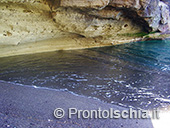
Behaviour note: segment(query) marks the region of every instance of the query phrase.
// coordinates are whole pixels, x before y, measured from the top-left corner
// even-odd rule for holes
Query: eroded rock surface
[[[134,33],[140,32],[142,31],[140,27],[141,26],[136,25],[130,20],[127,18],[126,18],[119,16],[121,12],[116,13],[113,11],[112,17],[110,13],[110,17],[112,18],[103,18],[104,16],[107,17],[109,14],[105,13],[105,15],[102,15],[99,11],[98,15],[99,17],[92,15],[87,14],[89,13],[81,12],[81,10],[78,10],[70,8],[59,8],[55,10],[55,13],[53,13],[53,17],[58,26],[59,29],[72,33],[76,33],[82,35],[86,37],[90,37],[107,36],[117,36],[117,34]]]
[[[49,6],[42,1],[34,1],[34,3],[28,2],[15,1],[18,3],[14,3],[14,1],[6,2],[8,1],[4,2],[1,1],[0,6],[0,44],[8,45],[11,44],[16,45],[22,43],[27,43],[39,41],[43,40],[57,37],[59,30],[57,30],[55,24],[52,19],[50,14],[50,10]]]
[[[134,22],[139,23],[139,26],[141,25],[140,23],[144,23],[142,27],[146,28],[149,31],[159,31],[163,32],[167,31],[170,27],[170,25],[168,21],[170,21],[170,18],[169,13],[170,15],[169,9],[170,11],[169,5],[169,1],[165,0],[159,1],[161,0],[109,0],[111,1],[103,0],[60,0],[57,5],[55,1],[53,4],[53,8],[62,7],[80,8],[79,9],[85,8],[89,10],[85,12],[90,12],[90,14],[92,14],[96,16],[100,16],[106,18],[112,18],[112,16],[111,15],[107,15],[113,13],[113,14],[119,10],[124,13],[124,16],[129,17]],[[110,7],[110,9],[106,11],[106,9],[104,9],[108,7]],[[95,11],[91,9],[96,9]],[[104,12],[106,14],[103,16]],[[140,18],[140,22],[139,20]]]
[[[59,6],[66,7],[76,7],[81,8],[79,7],[91,8],[98,9],[102,9],[108,5],[110,1],[111,0],[60,0],[59,4],[60,2]]]
[[[3,45],[21,45],[20,48],[22,48],[22,44],[24,44],[23,49],[21,52],[24,53],[26,48],[29,53],[40,52],[41,50],[37,47],[36,51],[35,49],[34,44],[32,45],[29,43],[34,43],[42,44],[42,51],[46,51],[65,49],[76,49],[76,44],[78,48],[83,48],[101,46],[124,43],[140,40],[144,37],[140,36],[140,37],[135,36],[140,33],[147,32],[165,32],[170,30],[170,4],[169,0],[0,0],[0,45],[0,51],[6,52],[3,48],[8,49]],[[20,54],[16,46],[14,51],[9,55],[14,53]],[[52,40],[52,45],[48,46],[49,40]],[[46,41],[45,43],[38,43],[42,41]],[[34,50],[30,51],[29,50],[33,49],[34,46]],[[28,46],[24,45],[28,43]],[[57,42],[55,47],[55,42]]]

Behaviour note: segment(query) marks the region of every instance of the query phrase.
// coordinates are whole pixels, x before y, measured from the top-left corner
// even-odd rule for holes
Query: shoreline
[[[29,127],[37,128],[42,127],[56,128],[57,127],[61,128],[65,127],[70,128],[72,127],[77,128],[83,128],[87,127],[94,128],[98,127],[99,128],[112,128],[110,127],[117,128],[153,128],[152,124],[151,119],[121,119],[123,118],[115,119],[78,119],[75,117],[68,119],[67,116],[63,117],[62,119],[58,119],[54,117],[53,112],[56,108],[63,108],[66,112],[70,108],[76,108],[80,110],[97,110],[99,107],[104,110],[111,108],[122,111],[128,109],[116,105],[105,103],[101,101],[85,97],[77,96],[65,91],[59,91],[26,87],[28,86],[21,86],[9,83],[4,81],[0,81],[0,121],[0,127],[14,127],[18,128]]]
[[[27,43],[16,45],[0,45],[0,58],[5,57],[15,56],[20,55],[34,54],[38,53],[51,52],[63,50],[75,50],[93,48],[102,47],[106,47],[119,45],[129,43],[133,43],[141,41],[158,40],[170,40],[170,34],[168,37],[164,38],[161,37],[161,38],[154,37],[154,34],[150,35],[150,38],[130,38],[127,40],[126,41],[123,37],[119,40],[109,40],[105,42],[100,41],[92,38],[87,38],[87,39],[82,37],[76,38],[60,38],[52,39],[41,41],[31,43]]]
[[[128,43],[133,42],[137,42],[143,40],[140,38],[130,38],[125,40],[124,38],[123,38],[119,40],[118,39],[114,40],[108,40],[103,41],[99,39],[92,38],[76,37],[61,37],[59,38],[51,39],[40,41],[30,43],[26,43],[15,45],[0,45],[0,57],[6,57],[19,55],[32,54],[47,52],[50,52],[62,50],[74,50],[91,48],[102,47],[111,46]]]

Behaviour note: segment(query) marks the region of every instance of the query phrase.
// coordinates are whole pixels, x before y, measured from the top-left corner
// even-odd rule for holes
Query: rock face
[[[50,10],[49,6],[42,1],[34,1],[34,4],[30,2],[22,2],[22,5],[19,0],[15,2],[11,0],[3,0],[6,2],[4,2],[0,0],[0,10],[0,44],[9,45],[17,45],[17,44],[33,42],[39,41],[56,37],[56,33],[58,33],[58,31],[56,28],[55,24],[51,18],[50,14]]]
[[[110,1],[111,0],[60,0],[59,4],[60,2],[59,6],[66,7],[78,7],[78,8],[82,7],[87,8],[102,9],[108,5]]]
[[[106,13],[103,16],[99,11],[98,16],[100,17],[97,17],[93,15],[88,15],[88,13],[84,13],[79,10],[74,9],[70,8],[59,8],[55,10],[55,13],[53,13],[53,17],[58,26],[59,29],[72,33],[76,33],[82,35],[86,37],[96,37],[101,36],[105,37],[110,36],[116,36],[117,34],[134,33],[140,32],[142,31],[140,27],[134,24],[127,18],[126,18],[119,16],[121,12],[114,13],[116,12],[113,11],[110,15]],[[114,17],[109,19],[107,18],[100,18],[103,17],[109,17]]]
[[[60,0],[56,6],[54,1],[53,7],[55,8],[53,11],[58,7],[65,7],[78,8],[80,9],[85,8],[87,12],[94,15],[95,16],[100,17],[101,12],[105,12],[105,16],[102,17],[105,18],[115,18],[108,15],[106,14],[111,13],[113,14],[117,12],[117,10],[119,10],[119,12],[126,14],[124,16],[128,17],[135,22],[136,20],[136,23],[143,23],[142,25],[144,26],[141,26],[147,29],[145,30],[152,31],[159,31],[163,32],[168,30],[170,28],[170,24],[168,22],[170,19],[170,15],[169,17],[170,11],[168,10],[170,10],[169,6],[168,6],[170,2],[167,0],[159,1],[161,0],[109,0],[111,1],[105,0]],[[107,10],[104,9],[108,7],[110,7],[110,9],[106,11]],[[96,9],[94,14],[94,10],[91,9]]]
[[[170,30],[170,0],[0,0],[0,44],[0,51],[6,51],[2,49],[5,47],[8,51],[8,45],[21,45],[20,48],[22,48],[22,44],[24,44],[23,48],[29,49],[35,46],[30,44],[33,43],[48,40],[48,41],[40,44],[45,45],[43,50],[47,51],[63,49],[66,49],[64,44],[68,44],[67,48],[75,49],[75,44],[80,46],[79,48],[83,48],[101,46],[124,43],[139,40],[136,34],[146,32],[165,32]],[[49,39],[53,41],[51,48],[48,44]],[[58,42],[56,48],[52,47],[55,43],[54,42]],[[15,53],[20,54],[17,50],[15,47]],[[33,53],[36,51],[35,49],[28,53]],[[69,44],[69,40],[73,40],[71,44]],[[89,44],[86,42],[94,42]],[[37,51],[40,51],[37,47]],[[22,51],[24,54],[24,49]],[[24,45],[29,43],[28,45]],[[46,48],[49,50],[45,50]]]

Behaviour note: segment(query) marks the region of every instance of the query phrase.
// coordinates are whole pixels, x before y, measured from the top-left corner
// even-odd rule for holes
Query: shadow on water
[[[95,97],[104,101],[111,103],[129,107],[131,106],[136,108],[151,109],[159,107],[164,107],[170,104],[170,41],[166,40],[162,41],[150,41],[126,44],[110,47],[98,48],[81,50],[65,51],[59,51],[46,53],[0,58],[0,79],[3,80],[28,85],[33,85],[46,87],[50,88],[61,89],[66,89],[77,94],[84,95],[91,97]]]

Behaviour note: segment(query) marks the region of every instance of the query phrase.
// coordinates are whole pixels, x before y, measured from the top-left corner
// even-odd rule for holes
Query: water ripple
[[[111,103],[123,106],[148,109],[152,108],[163,107],[167,104],[170,104],[170,41],[148,41],[144,42],[132,43],[110,47],[89,49],[83,50],[65,51],[61,51],[37,54],[29,55],[16,56],[12,57],[0,58],[0,79],[3,80],[32,86],[37,87],[45,87],[57,89],[67,90],[76,94],[92,97]]]

